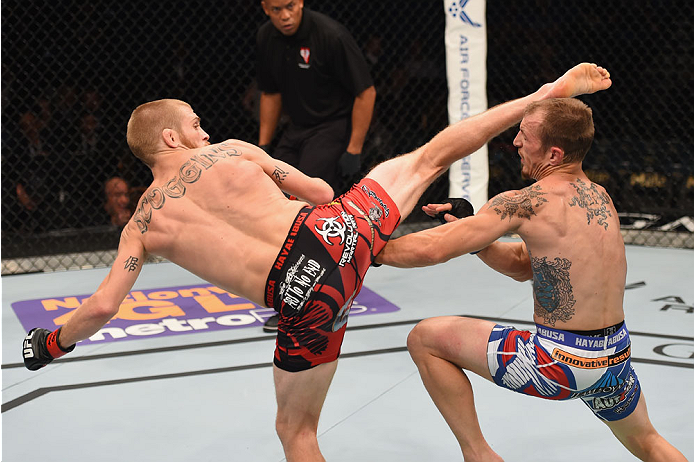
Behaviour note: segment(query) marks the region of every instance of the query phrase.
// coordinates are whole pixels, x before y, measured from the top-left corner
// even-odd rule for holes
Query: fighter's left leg
[[[424,320],[415,327],[408,337],[408,349],[419,370],[423,382],[432,399],[443,416],[459,442],[465,461],[502,461],[501,457],[492,450],[482,435],[475,408],[472,386],[464,370],[469,370],[491,381],[492,379],[487,363],[487,343],[494,324],[488,321],[458,317],[439,317]]]
[[[609,428],[618,439],[630,452],[643,461],[664,462],[687,462],[682,453],[673,446],[658,433],[650,421],[643,392],[642,391],[638,404],[633,412],[625,418],[617,421],[606,422]]]
[[[276,421],[276,430],[283,446],[287,462],[324,462],[325,460],[320,451],[317,440],[317,428],[322,407],[337,366],[337,360],[328,363],[324,363],[310,369],[298,372],[288,372],[273,365],[273,370],[277,403],[278,407]]]

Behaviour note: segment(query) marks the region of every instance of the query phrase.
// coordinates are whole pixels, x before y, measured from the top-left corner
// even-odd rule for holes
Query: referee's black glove
[[[339,159],[338,163],[341,173],[343,177],[349,177],[359,172],[361,168],[361,154],[353,154],[347,151],[345,151]]]

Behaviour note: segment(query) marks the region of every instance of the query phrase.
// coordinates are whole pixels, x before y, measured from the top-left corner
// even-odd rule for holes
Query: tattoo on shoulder
[[[536,315],[544,319],[544,323],[553,327],[557,321],[569,321],[575,313],[575,300],[569,274],[571,266],[571,261],[565,258],[556,258],[552,261],[548,261],[546,257],[539,258],[531,257],[531,263],[533,275],[533,289],[535,297],[534,311]]]
[[[597,185],[592,182],[590,187],[583,181],[577,178],[576,183],[570,183],[576,189],[577,195],[573,197],[569,203],[570,206],[577,206],[586,210],[587,223],[590,224],[593,219],[597,218],[598,225],[603,226],[606,231],[608,228],[607,218],[612,216],[611,212],[608,208],[610,201],[609,197],[606,192],[598,190]]]
[[[514,195],[503,193],[496,196],[491,202],[490,207],[499,215],[501,220],[507,217],[511,218],[515,217],[530,219],[532,215],[536,215],[535,209],[543,203],[549,201],[544,197],[545,193],[542,190],[540,185],[533,185],[523,189]]]
[[[126,269],[130,272],[132,271],[136,271],[139,265],[139,259],[135,257],[131,256],[125,261],[125,264],[124,269]]]
[[[196,183],[201,177],[203,172],[210,169],[221,159],[240,156],[242,153],[230,143],[226,142],[209,146],[192,156],[180,166],[178,173],[163,185],[158,187],[153,187],[144,193],[133,216],[134,220],[142,234],[146,233],[151,222],[153,212],[163,207],[167,198],[174,199],[183,197],[186,193],[188,184]]]
[[[273,171],[272,176],[276,179],[278,183],[282,183],[285,180],[289,173],[285,171],[283,171],[280,167],[276,166],[275,165],[275,170]]]

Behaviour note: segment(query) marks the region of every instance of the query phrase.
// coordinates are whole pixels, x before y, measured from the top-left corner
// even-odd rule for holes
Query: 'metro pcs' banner
[[[276,312],[272,309],[263,307],[210,284],[204,283],[197,285],[131,291],[120,306],[118,313],[98,332],[81,343],[86,344],[195,333],[207,331],[262,326],[265,320]],[[53,330],[65,323],[88,295],[49,297],[12,303],[12,307],[26,332],[35,326]],[[399,308],[366,287],[362,287],[351,308],[349,316],[399,311]]]

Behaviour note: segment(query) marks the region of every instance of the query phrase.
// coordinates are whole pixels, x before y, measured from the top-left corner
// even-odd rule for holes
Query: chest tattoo
[[[612,216],[611,211],[607,208],[610,202],[609,197],[605,192],[600,192],[594,182],[589,188],[583,180],[577,179],[575,183],[570,183],[577,190],[577,195],[570,199],[569,206],[577,206],[586,210],[587,222],[589,225],[593,219],[597,218],[598,225],[603,226],[606,231],[608,227],[607,218]]]
[[[226,143],[222,143],[204,149],[184,162],[179,169],[178,174],[159,187],[150,188],[142,197],[133,216],[134,221],[143,235],[147,231],[154,211],[162,208],[165,204],[167,197],[172,199],[181,198],[186,194],[186,184],[196,183],[202,177],[202,172],[212,167],[222,158],[240,156],[242,152]]]
[[[552,261],[548,261],[546,257],[539,258],[531,257],[531,263],[533,275],[533,287],[535,302],[534,310],[536,315],[544,319],[544,323],[553,327],[557,321],[567,321],[573,318],[575,301],[569,275],[569,271],[571,267],[571,261],[565,258],[556,258]]]
[[[507,217],[510,219],[516,216],[520,218],[525,218],[529,219],[536,214],[534,209],[548,200],[543,197],[545,193],[541,189],[540,185],[533,185],[523,189],[517,194],[512,196],[503,194],[496,196],[491,202],[490,207],[500,216],[501,220]]]

